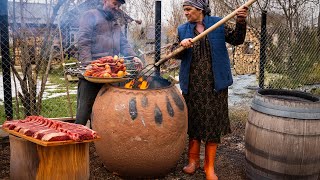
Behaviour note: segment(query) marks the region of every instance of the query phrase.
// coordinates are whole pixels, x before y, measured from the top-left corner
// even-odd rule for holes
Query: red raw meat
[[[3,126],[3,127],[20,133],[38,139],[45,141],[58,141],[69,140],[71,139],[75,141],[80,141],[93,139],[97,138],[97,133],[86,126],[58,121],[48,119],[41,116],[29,116],[22,120],[6,121]]]
[[[46,129],[48,128],[41,124],[42,125],[39,125],[38,124],[31,122],[33,121],[29,121],[22,123],[23,122],[18,123],[14,129],[14,131],[15,131],[28,136],[31,136],[36,132],[42,129]]]
[[[63,125],[58,129],[62,132],[66,132],[70,137],[72,139],[76,141],[79,141],[92,139],[97,138],[97,133],[94,131],[85,126],[79,124],[75,124],[67,123],[64,122],[60,124]]]
[[[33,135],[39,132],[39,131],[48,130],[48,128],[44,126],[36,126],[32,125],[34,126],[29,126],[21,128],[19,131],[19,132],[28,136],[35,136]],[[42,138],[37,138],[40,139]]]
[[[60,131],[53,129],[43,128],[45,129],[41,129],[35,133],[34,134],[32,137],[38,139],[43,139],[41,138],[47,134],[53,133],[57,133]]]
[[[70,140],[69,136],[65,133],[61,132],[53,132],[51,133],[46,134],[40,139],[43,141],[61,141]]]
[[[3,125],[1,126],[4,128],[8,128],[9,130],[13,130],[20,121],[21,120],[13,120],[9,121],[5,121]]]

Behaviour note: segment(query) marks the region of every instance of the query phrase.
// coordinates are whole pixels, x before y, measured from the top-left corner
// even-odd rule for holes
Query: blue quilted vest
[[[226,46],[225,37],[224,24],[213,31],[208,34],[208,38],[211,49],[212,59],[212,67],[214,79],[214,87],[212,87],[214,91],[218,92],[229,87],[233,82],[230,65],[230,62]],[[179,74],[179,78],[180,86],[182,93],[186,94],[188,93],[189,77],[189,73],[190,67],[192,60],[192,48],[184,50],[180,57],[181,59],[181,65]],[[194,29],[196,24],[188,22],[183,24],[178,27],[178,33],[180,41],[187,38],[194,38]],[[210,16],[205,16],[203,22],[205,26],[205,30],[220,20],[222,18]]]

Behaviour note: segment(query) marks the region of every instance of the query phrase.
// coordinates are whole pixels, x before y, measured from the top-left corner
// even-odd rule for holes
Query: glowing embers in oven
[[[123,87],[127,89],[139,89],[143,90],[150,89],[156,89],[163,88],[167,87],[171,85],[171,82],[166,79],[165,79],[160,76],[150,76],[148,77],[141,77],[138,79],[134,79],[129,81],[124,84],[120,84],[119,87]]]
[[[125,84],[125,86],[124,87],[128,89],[131,89],[135,87],[136,88],[143,89],[147,89],[149,85],[148,81],[146,79],[145,81],[143,77],[138,78],[140,79],[134,79]]]

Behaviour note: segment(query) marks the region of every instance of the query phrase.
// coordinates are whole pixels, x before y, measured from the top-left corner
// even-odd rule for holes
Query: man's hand
[[[143,64],[141,60],[137,57],[134,57],[133,60],[134,64],[135,62],[135,67],[137,70],[141,70],[143,66]]]
[[[242,9],[238,10],[236,16],[237,16],[236,21],[241,23],[245,22],[246,18],[248,14],[247,15],[248,9],[247,5],[246,7],[245,5]]]
[[[134,20],[137,24],[141,25],[142,24],[142,20]]]

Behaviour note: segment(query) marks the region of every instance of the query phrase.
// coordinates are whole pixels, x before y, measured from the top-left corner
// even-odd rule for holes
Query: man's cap
[[[125,0],[119,0],[117,1],[121,3],[121,4],[125,4]]]

